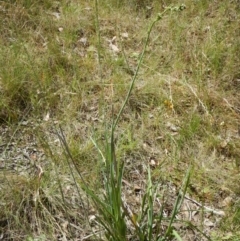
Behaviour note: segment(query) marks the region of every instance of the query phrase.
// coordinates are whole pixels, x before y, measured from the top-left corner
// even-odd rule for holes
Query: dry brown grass
[[[112,119],[115,118],[123,102],[145,41],[148,27],[155,17],[166,5],[166,1],[139,1],[136,8],[136,2],[102,1],[98,10],[99,28],[97,28],[94,1],[63,1],[56,2],[44,0],[39,3],[25,0],[8,2],[0,1],[0,20],[3,26],[0,31],[0,113],[1,131],[0,146],[1,150],[0,165],[6,172],[11,168],[5,163],[15,161],[14,152],[18,153],[18,148],[26,150],[34,135],[37,150],[41,149],[45,154],[45,158],[40,163],[44,168],[45,176],[39,187],[42,191],[39,198],[40,211],[34,211],[31,189],[27,184],[27,190],[21,197],[13,190],[9,192],[12,196],[0,195],[0,230],[10,240],[15,240],[17,234],[22,235],[18,240],[33,240],[44,233],[43,240],[55,239],[58,233],[65,233],[70,240],[74,240],[71,232],[82,229],[82,238],[91,232],[86,226],[81,208],[73,206],[77,199],[66,204],[62,204],[63,200],[68,200],[69,195],[77,196],[66,159],[56,134],[58,123],[62,125],[73,156],[81,172],[92,187],[101,188],[102,165],[99,161],[99,155],[90,139],[92,135],[103,148],[104,138]],[[160,181],[163,188],[169,188],[169,206],[171,206],[174,195],[170,191],[179,186],[188,166],[193,165],[193,171],[188,193],[195,200],[213,208],[223,210],[226,214],[225,218],[211,217],[214,227],[202,227],[213,240],[222,240],[228,236],[230,240],[239,240],[239,193],[240,135],[239,131],[240,111],[239,93],[240,87],[240,62],[239,1],[224,1],[218,2],[185,0],[186,10],[181,12],[166,15],[153,30],[144,60],[140,70],[134,90],[122,115],[116,131],[116,154],[118,159],[126,162],[124,179],[133,184],[140,185],[143,190],[146,176],[146,166],[152,163],[154,182]],[[31,208],[29,216],[22,216],[15,213],[18,209],[22,211]],[[14,175],[28,177],[28,171],[19,174],[17,168]],[[151,14],[146,17],[146,9],[145,5],[152,7]],[[11,206],[4,206],[7,198],[14,200]],[[27,221],[31,217],[36,226],[27,225]],[[192,236],[186,237],[183,231],[184,240],[190,240]],[[97,34],[100,30],[100,48]],[[67,192],[62,194],[59,185]],[[65,230],[62,223],[67,222]],[[56,176],[60,172],[60,180]],[[70,214],[64,212],[65,207]],[[174,4],[179,1],[169,1]],[[1,188],[0,192],[7,193]]]

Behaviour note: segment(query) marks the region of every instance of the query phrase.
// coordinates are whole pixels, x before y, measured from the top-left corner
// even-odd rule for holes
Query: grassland
[[[124,214],[120,228],[126,232],[125,238],[120,235],[119,240],[186,240],[240,240],[240,53],[240,1],[168,1],[70,0],[50,1],[12,0],[0,2],[0,222],[0,240],[22,240],[26,241],[49,240],[118,240],[106,235],[106,230],[117,216],[105,216],[101,208],[116,206],[110,203],[96,204],[96,200],[102,201],[108,194],[105,184],[112,180],[115,188],[115,177],[120,178],[122,184],[118,183],[121,207],[112,210]],[[132,83],[133,88],[111,138],[111,126],[116,120]],[[112,179],[108,179],[110,171],[107,160],[113,160],[120,164]],[[156,22],[150,34],[149,27],[168,6],[173,6]],[[141,206],[145,197],[148,202],[146,219]],[[138,230],[139,226],[148,234],[143,237]],[[190,181],[184,182],[186,173],[190,173]],[[149,221],[149,210],[156,219]],[[123,163],[123,177],[118,177]],[[180,4],[184,4],[180,11],[176,11]],[[148,35],[149,40],[142,56]],[[173,216],[176,206],[178,211]]]

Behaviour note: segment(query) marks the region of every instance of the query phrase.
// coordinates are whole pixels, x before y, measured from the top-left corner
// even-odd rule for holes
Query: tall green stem
[[[101,55],[101,46],[100,35],[99,20],[99,15],[98,4],[98,0],[95,0],[95,24],[97,35],[97,42],[98,40],[97,49],[98,61],[99,75],[102,80],[101,62],[101,59],[100,61]]]
[[[147,38],[145,42],[144,47],[142,52],[137,66],[133,77],[126,97],[119,112],[115,121],[113,125],[112,131],[114,132],[117,125],[125,107],[128,101],[134,86],[138,73],[144,57],[146,50],[150,37],[150,35],[154,26],[162,17],[168,10],[171,10],[170,6],[169,8],[166,8],[162,13],[158,14],[157,18],[152,22],[148,30],[147,34]]]

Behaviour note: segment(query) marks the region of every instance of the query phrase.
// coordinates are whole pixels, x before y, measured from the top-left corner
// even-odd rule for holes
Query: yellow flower
[[[173,110],[173,104],[171,100],[168,99],[164,101],[165,108],[166,107],[169,109]]]

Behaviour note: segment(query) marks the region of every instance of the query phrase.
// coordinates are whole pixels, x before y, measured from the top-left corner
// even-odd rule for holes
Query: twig
[[[197,205],[198,206],[199,206],[206,210],[207,211],[209,211],[213,213],[214,214],[221,216],[225,216],[225,212],[220,210],[216,210],[209,207],[203,205],[195,200],[194,200],[189,197],[185,195],[185,198],[190,201]]]

